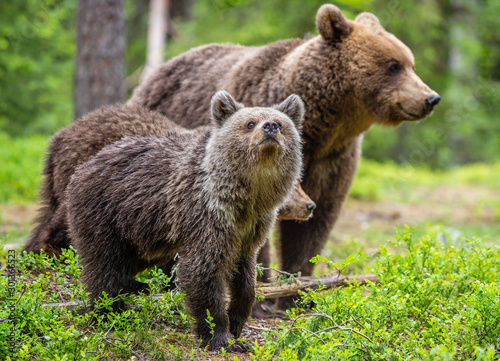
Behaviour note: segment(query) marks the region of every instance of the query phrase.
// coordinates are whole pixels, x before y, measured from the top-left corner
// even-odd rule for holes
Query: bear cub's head
[[[278,161],[288,156],[295,158],[301,158],[301,133],[304,114],[304,104],[298,95],[292,94],[281,103],[270,107],[246,107],[242,104],[235,101],[233,97],[226,91],[219,91],[213,96],[211,106],[211,117],[214,128],[212,137],[217,139],[218,148],[228,150],[236,157],[243,158],[252,162],[259,161]]]
[[[206,148],[206,154],[203,165],[212,188],[217,188],[217,194],[219,198],[247,201],[245,208],[269,212],[285,204],[292,194],[302,171],[302,147],[301,132],[304,115],[304,104],[298,95],[291,95],[281,103],[270,107],[246,107],[234,100],[230,94],[225,91],[219,91],[212,97],[211,108],[212,128]]]

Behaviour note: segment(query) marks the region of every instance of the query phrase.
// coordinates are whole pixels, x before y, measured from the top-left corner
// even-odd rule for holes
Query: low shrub
[[[417,238],[411,228],[400,231],[390,245],[396,252],[390,253],[388,244],[373,256],[373,271],[381,281],[362,286],[354,283],[345,288],[304,292],[298,308],[287,311],[290,319],[281,323],[279,329],[264,331],[266,342],[252,344],[249,357],[258,360],[500,360],[500,247],[485,247],[479,239],[466,239],[454,232],[436,231]],[[183,295],[178,292],[163,292],[171,279],[160,270],[150,269],[138,275],[138,279],[149,283],[151,292],[162,296],[140,295],[121,295],[129,307],[125,312],[97,315],[81,312],[81,305],[74,310],[43,305],[87,299],[88,295],[81,284],[78,257],[71,248],[55,258],[44,255],[21,254],[13,250],[5,250],[0,246],[2,265],[0,269],[0,360],[77,360],[128,359],[133,356],[154,360],[183,360],[215,358],[235,360],[239,357],[223,351],[216,355],[198,349],[199,342],[191,332],[192,321],[183,306]],[[350,271],[360,269],[356,264],[365,264],[369,256],[362,253],[352,255],[336,264],[323,257],[314,257],[313,262],[326,262],[328,266]],[[105,307],[111,300],[104,298],[101,302]]]
[[[498,276],[500,272],[500,247],[484,247],[477,239],[469,240],[439,232],[415,239],[410,228],[398,232],[394,245],[405,248],[404,254],[391,254],[382,246],[373,271],[380,277],[380,284],[372,283],[366,286],[354,284],[342,289],[334,289],[327,292],[315,291],[303,294],[303,305],[315,305],[311,311],[301,308],[289,311],[289,316],[293,321],[289,324],[283,324],[280,330],[269,332],[267,336],[269,341],[262,345],[255,345],[253,359],[301,360],[500,360],[500,288]],[[354,261],[360,257],[350,257]]]
[[[2,253],[2,264],[0,282],[0,360],[98,360],[109,358],[114,359],[122,357],[126,359],[134,355],[140,356],[146,354],[155,359],[169,359],[171,355],[177,353],[186,357],[186,353],[166,343],[164,339],[174,338],[185,339],[184,343],[194,348],[198,343],[190,334],[188,316],[183,305],[183,295],[178,292],[165,293],[159,298],[145,295],[139,296],[128,295],[122,296],[131,308],[121,313],[111,313],[95,316],[95,325],[91,325],[92,313],[79,314],[80,306],[73,310],[43,305],[87,299],[88,295],[84,290],[80,281],[80,268],[78,264],[78,258],[72,250],[66,250],[60,258],[53,258],[46,255],[20,255],[13,251],[4,251]],[[144,281],[148,282],[152,293],[157,294],[164,289],[170,280],[161,270],[151,269],[138,276]],[[110,302],[104,298],[103,303]]]

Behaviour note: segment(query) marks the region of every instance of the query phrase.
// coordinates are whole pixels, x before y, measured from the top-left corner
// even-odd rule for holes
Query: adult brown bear
[[[397,127],[402,121],[422,119],[428,115],[441,98],[415,74],[413,55],[410,50],[393,35],[385,31],[375,16],[369,13],[362,13],[353,21],[346,19],[339,9],[332,5],[322,5],[317,14],[316,24],[320,35],[307,40],[301,39],[285,40],[259,47],[249,47],[227,44],[212,44],[193,49],[164,64],[136,89],[129,103],[157,110],[183,126],[193,128],[204,124],[211,94],[220,89],[226,89],[238,100],[250,106],[267,106],[280,102],[294,92],[305,101],[306,115],[303,132],[304,146],[304,171],[302,186],[305,191],[317,204],[315,215],[310,221],[303,223],[284,221],[280,222],[282,269],[291,272],[312,273],[313,265],[309,259],[321,251],[330,233],[349,190],[359,160],[361,136],[374,124]]]

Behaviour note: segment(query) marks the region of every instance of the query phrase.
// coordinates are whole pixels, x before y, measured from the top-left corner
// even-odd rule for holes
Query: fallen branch
[[[360,284],[365,284],[368,282],[379,283],[379,278],[373,274],[353,275],[344,276],[336,273],[332,273],[318,276],[303,276],[295,278],[296,282],[278,284],[257,282],[256,288],[256,292],[260,297],[265,299],[279,297],[283,297],[297,295],[299,291],[305,291],[309,289],[313,290],[318,288],[323,285],[327,289],[346,286],[351,282],[355,281]]]
[[[306,276],[294,277],[290,283],[267,283],[257,282],[256,287],[256,292],[260,298],[266,299],[279,297],[283,297],[297,295],[298,291],[315,290],[322,286],[327,289],[346,286],[351,282],[355,281],[360,284],[365,284],[368,282],[379,283],[378,277],[373,274],[353,275],[344,276],[336,273],[332,273],[318,276]],[[89,312],[91,308],[88,302],[80,301],[74,301],[70,302],[45,304],[41,307],[49,307],[59,309],[67,309],[71,311],[76,310],[81,314]],[[160,299],[164,294],[155,294],[150,296],[154,299]]]

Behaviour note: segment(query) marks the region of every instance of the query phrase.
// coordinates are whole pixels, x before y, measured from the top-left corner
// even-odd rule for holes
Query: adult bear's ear
[[[235,99],[226,91],[219,91],[212,97],[211,104],[211,114],[212,122],[216,125],[220,126],[232,115],[236,112],[244,107],[244,105],[235,101]]]
[[[304,103],[300,97],[295,94],[291,94],[293,95],[288,96],[284,101],[274,106],[274,108],[282,112],[288,116],[293,122],[298,130],[301,131],[305,113],[305,107]]]
[[[320,7],[317,13],[316,20],[316,25],[320,35],[326,40],[330,40],[335,42],[339,42],[342,38],[348,35],[351,31],[351,26],[348,20],[344,16],[338,7],[330,4],[325,4]]]
[[[363,24],[369,28],[372,32],[377,33],[384,31],[384,29],[380,23],[379,19],[373,14],[368,12],[362,12],[356,17],[355,21],[359,23]]]

